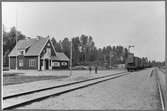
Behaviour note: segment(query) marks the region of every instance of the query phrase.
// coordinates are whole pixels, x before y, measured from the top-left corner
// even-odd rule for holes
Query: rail
[[[101,77],[97,77],[95,78],[82,81],[72,83],[63,85],[50,88],[42,89],[43,90],[38,90],[26,93],[22,93],[5,98],[3,102],[3,107],[4,105],[3,109],[11,109],[15,108],[28,104],[44,99],[48,98],[49,97],[54,95],[58,95],[69,92],[74,90],[79,89],[92,85],[105,81],[116,78],[130,74],[131,73],[127,73],[125,72],[123,73],[118,73],[105,76]]]
[[[164,90],[161,85],[159,76],[158,75],[158,71],[157,70],[159,69],[153,69],[154,74],[155,72],[156,80],[157,84],[160,98],[162,110],[166,109],[165,108],[165,95]]]

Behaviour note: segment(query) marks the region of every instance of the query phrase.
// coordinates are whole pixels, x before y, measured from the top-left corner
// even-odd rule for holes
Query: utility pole
[[[72,41],[71,39],[70,51],[70,78],[72,75]]]
[[[111,62],[112,52],[110,50],[110,69],[112,69],[111,66]]]
[[[166,86],[167,84],[167,32],[165,30],[165,64],[166,68],[164,69],[166,69],[165,71],[166,75],[165,73]],[[167,87],[166,87],[165,100],[165,107],[164,111],[167,111]],[[167,2],[165,2],[165,7],[167,4]],[[167,11],[165,11],[165,14],[167,14]],[[165,15],[165,21],[167,19]],[[165,28],[166,30],[166,26],[165,24]]]
[[[15,34],[16,38],[16,71],[18,69],[17,64],[18,66],[18,61],[17,57],[18,53],[17,44],[17,35],[18,37],[17,32],[17,15],[18,17],[17,10],[17,6],[16,9],[16,30]]]

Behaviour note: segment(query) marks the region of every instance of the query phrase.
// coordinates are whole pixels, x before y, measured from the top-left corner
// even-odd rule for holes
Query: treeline
[[[155,67],[160,67],[165,66],[165,61],[163,62],[161,62],[153,60],[151,63],[152,66]]]
[[[83,35],[77,36],[72,38],[72,58],[73,66],[78,65],[98,65],[108,67],[111,65],[120,64],[124,64],[126,59],[128,55],[128,50],[122,46],[110,46],[112,45],[105,46],[101,48],[97,48],[93,39],[93,37],[85,34],[81,34]],[[16,44],[16,31],[17,33],[17,40],[25,39],[27,37],[19,31],[17,31],[15,27],[12,27],[9,32],[6,32],[4,28],[3,29],[3,64],[4,66],[8,66],[8,55],[14,47]],[[70,59],[71,42],[71,38],[69,41],[69,38],[65,38],[62,40],[58,41],[53,37],[51,40],[57,52],[64,52]],[[154,61],[152,61],[151,64],[153,64],[155,66],[158,64]],[[159,62],[158,66],[160,64]]]
[[[128,52],[127,48],[125,48],[121,46],[115,46],[111,47],[110,45],[102,48],[98,48],[95,46],[95,42],[93,41],[93,37],[91,36],[86,35],[82,34],[82,35],[75,37],[72,38],[72,58],[73,65],[100,65],[107,66],[117,64],[121,64],[125,63],[125,58],[126,60]],[[52,38],[52,42],[57,52],[64,52],[70,59],[70,54],[71,40],[67,39],[69,38],[65,38],[62,40],[58,41],[57,42],[55,38]]]
[[[108,66],[109,64],[114,65],[112,64],[117,64],[124,63],[127,56],[127,49],[122,47],[123,46],[116,46],[110,47],[112,46],[106,46],[102,48],[98,48],[95,46],[95,42],[93,41],[93,37],[82,34],[81,36],[75,37],[72,38],[72,57],[73,65],[101,65]],[[10,31],[8,32],[5,31],[5,29],[3,29],[3,62],[4,66],[8,66],[8,55],[14,47],[16,44],[16,31],[17,33],[17,40],[25,39],[27,37],[19,31],[17,31],[15,27],[12,27]],[[68,39],[70,38],[64,38],[63,40],[57,41],[54,37],[51,39],[55,48],[57,52],[64,52],[70,59],[70,52],[71,40]]]

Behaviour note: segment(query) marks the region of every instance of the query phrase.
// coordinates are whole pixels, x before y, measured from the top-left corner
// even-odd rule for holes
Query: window
[[[29,59],[29,65],[30,67],[34,67],[35,65],[35,59]]]
[[[52,62],[52,66],[57,67],[61,66],[60,65],[60,63],[58,62]]]
[[[62,62],[62,64],[61,62],[62,66],[66,66],[67,64],[67,62]]]
[[[18,53],[20,55],[24,55],[25,53],[25,51],[23,50],[19,50]]]
[[[19,60],[19,67],[22,67],[23,65],[23,60]]]
[[[23,55],[24,53],[24,51],[20,51],[20,55]]]

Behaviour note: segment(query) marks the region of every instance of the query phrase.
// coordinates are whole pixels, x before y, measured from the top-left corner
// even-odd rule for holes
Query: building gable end
[[[50,40],[49,38],[46,43],[42,49],[40,55],[41,56],[42,56],[46,53],[48,48],[51,49],[51,56],[56,56],[55,50],[53,46],[51,41]]]

